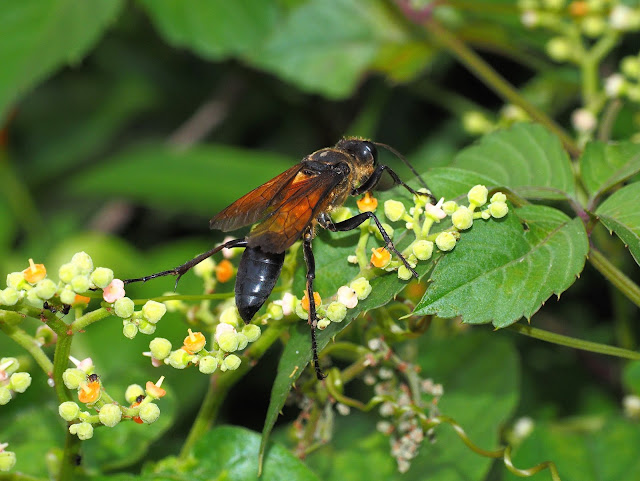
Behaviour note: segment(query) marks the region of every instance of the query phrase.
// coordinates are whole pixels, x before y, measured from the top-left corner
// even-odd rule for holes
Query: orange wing
[[[306,170],[297,174],[280,193],[273,202],[274,209],[265,220],[254,227],[248,236],[248,247],[259,247],[266,252],[283,252],[293,244],[299,238],[306,227],[322,212],[327,208],[331,200],[330,193],[340,182],[345,177],[335,171],[328,169],[316,172],[310,172]]]
[[[210,228],[225,231],[223,232],[234,230],[244,226],[252,224],[268,215],[270,208],[274,207],[274,202],[279,195],[302,168],[302,164],[296,164],[281,174],[245,195],[220,212],[210,220]]]

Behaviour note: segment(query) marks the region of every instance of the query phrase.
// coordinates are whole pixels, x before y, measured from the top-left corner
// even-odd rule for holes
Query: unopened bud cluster
[[[4,405],[10,402],[14,394],[19,393],[24,393],[31,384],[31,377],[29,373],[25,372],[17,372],[20,366],[17,358],[11,357],[5,357],[0,359],[0,405]]]
[[[150,335],[154,333],[156,329],[156,325],[168,310],[165,304],[151,300],[147,301],[139,311],[135,311],[134,307],[134,303],[129,297],[122,297],[114,302],[113,307],[114,313],[119,317],[123,319],[123,333],[127,338],[132,339],[139,333]]]
[[[615,98],[625,97],[634,102],[640,102],[640,53],[635,55],[624,57],[621,61],[619,67],[619,71],[606,78],[604,88],[608,97]]]

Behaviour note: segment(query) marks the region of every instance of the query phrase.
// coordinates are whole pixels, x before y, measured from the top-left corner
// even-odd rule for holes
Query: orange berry
[[[229,281],[233,277],[234,271],[233,264],[229,260],[225,259],[216,265],[215,271],[216,273],[216,279],[220,282],[224,283]]]
[[[589,12],[589,7],[586,1],[573,1],[569,6],[569,12],[571,16],[576,17],[582,17],[586,16]]]
[[[43,279],[46,275],[46,267],[42,264],[35,264],[33,259],[29,259],[30,268],[29,267],[23,271],[24,276],[26,281],[30,283],[30,284],[34,284]]]
[[[81,386],[78,392],[78,398],[80,402],[87,403],[92,403],[99,399],[101,392],[101,386],[99,381],[93,381],[85,384]]]
[[[308,312],[309,310],[309,300],[307,296],[307,292],[305,291],[304,295],[301,301],[301,306],[304,310]],[[314,292],[313,295],[316,308],[321,305],[321,298],[318,292]]]
[[[379,248],[375,249],[372,248],[371,264],[376,267],[380,268],[384,268],[389,264],[391,260],[391,256],[390,252],[383,247]]]
[[[378,203],[377,199],[372,196],[367,192],[364,197],[360,199],[356,202],[360,212],[372,212],[376,210]]]
[[[206,343],[206,339],[204,335],[200,332],[192,332],[191,329],[188,329],[189,334],[184,340],[183,349],[191,354],[196,353],[203,349]]]

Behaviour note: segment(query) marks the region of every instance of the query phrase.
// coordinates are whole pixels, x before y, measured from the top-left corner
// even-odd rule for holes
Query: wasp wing
[[[302,168],[302,164],[296,164],[281,174],[245,195],[230,205],[215,216],[210,220],[210,228],[220,230],[225,232],[234,230],[244,226],[252,224],[265,217],[282,192]]]
[[[345,174],[350,169],[342,163],[337,169],[336,164],[312,162],[303,162],[304,166],[274,200],[274,209],[267,218],[253,228],[247,238],[249,247],[259,247],[266,252],[282,252],[291,246],[318,215],[329,207],[334,197],[330,194],[338,184],[346,178]]]

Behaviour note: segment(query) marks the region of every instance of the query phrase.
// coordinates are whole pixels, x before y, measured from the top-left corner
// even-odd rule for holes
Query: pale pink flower
[[[354,308],[358,302],[358,298],[355,290],[347,286],[343,286],[338,289],[337,296],[337,301],[341,303],[350,309]]]
[[[109,303],[113,303],[117,300],[125,297],[124,281],[118,279],[113,279],[109,285],[103,289],[103,299]]]

